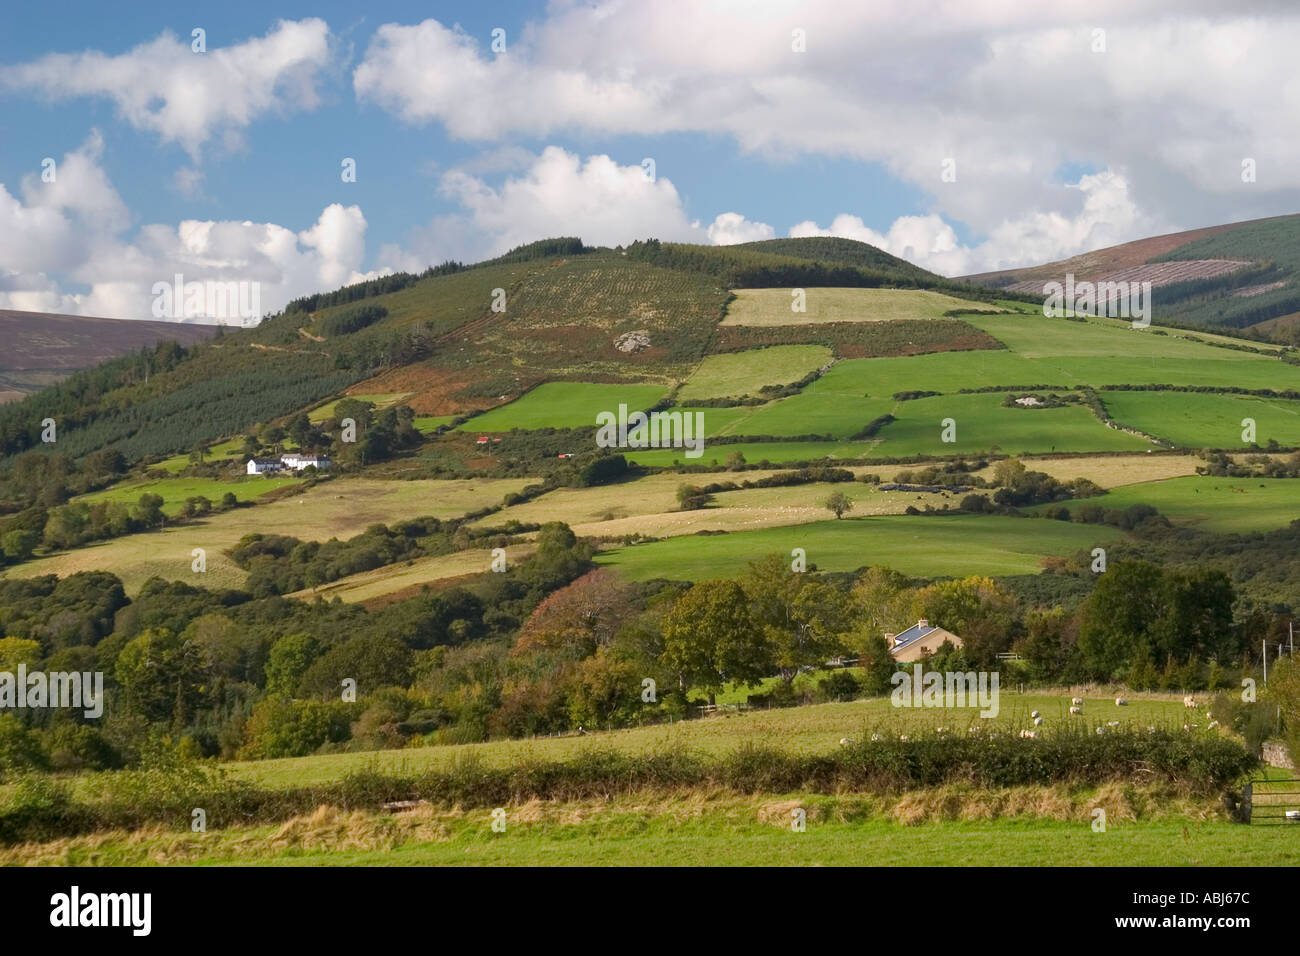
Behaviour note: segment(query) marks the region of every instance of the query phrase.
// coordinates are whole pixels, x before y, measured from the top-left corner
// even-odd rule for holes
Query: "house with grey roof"
[[[926,655],[935,653],[945,641],[950,643],[955,647],[961,647],[963,643],[960,637],[940,627],[930,625],[928,619],[920,619],[915,625],[897,634],[885,634],[886,641],[890,644],[890,651],[895,660],[906,663],[913,662]]]

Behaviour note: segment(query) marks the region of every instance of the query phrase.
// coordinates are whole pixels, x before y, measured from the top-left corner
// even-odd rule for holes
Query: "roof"
[[[893,648],[897,649],[910,644],[941,628],[927,625],[922,626],[919,622],[906,630],[895,635]]]

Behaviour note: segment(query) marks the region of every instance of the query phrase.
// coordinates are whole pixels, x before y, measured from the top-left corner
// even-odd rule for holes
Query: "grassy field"
[[[658,578],[693,581],[742,571],[748,562],[773,552],[788,556],[795,547],[805,548],[808,562],[821,570],[850,571],[868,565],[886,565],[908,574],[929,576],[1000,575],[1032,573],[1040,569],[1043,556],[1093,548],[1119,534],[1108,527],[1012,518],[971,516],[928,517],[899,516],[834,519],[798,526],[698,538],[681,537],[602,552],[596,560],[635,580]]]
[[[1111,455],[1091,457],[1038,457],[1026,458],[1022,461],[1028,469],[1045,473],[1064,482],[1079,477],[1087,478],[1105,489],[1178,477],[1194,475],[1198,466],[1203,463],[1199,459],[1187,454],[1143,454]],[[975,473],[988,480],[993,480],[994,465]]]
[[[796,382],[832,360],[831,350],[823,346],[777,346],[732,353],[725,353],[708,356],[684,384],[676,396],[681,400],[738,397],[757,395],[761,387],[767,385],[784,385]]]
[[[563,760],[594,750],[613,749],[631,753],[653,753],[678,748],[701,754],[723,755],[745,744],[776,746],[794,753],[811,754],[834,751],[842,738],[886,727],[896,732],[941,726],[956,728],[987,721],[1014,729],[1031,725],[1030,713],[1038,709],[1046,721],[1085,720],[1089,725],[1117,719],[1138,726],[1183,726],[1187,716],[1179,695],[1125,693],[1131,704],[1117,709],[1112,696],[1076,691],[1017,695],[1011,686],[1002,686],[998,715],[980,719],[977,708],[893,708],[888,697],[774,709],[727,712],[711,718],[594,733],[527,739],[505,739],[476,744],[411,747],[406,749],[320,755],[300,758],[238,762],[224,765],[231,778],[270,788],[311,785],[336,780],[351,772],[365,769],[410,776],[430,768],[444,768],[471,756],[488,766],[506,767],[536,760]],[[1083,719],[1068,715],[1070,696],[1085,698]]]
[[[672,511],[678,506],[676,491],[684,483],[702,485],[722,481],[758,480],[777,473],[771,470],[755,470],[741,473],[723,471],[685,475],[670,473],[648,475],[637,479],[588,488],[558,488],[530,501],[508,507],[475,522],[476,526],[499,527],[509,521],[540,524],[550,521],[561,521],[573,525],[589,522]]]
[[[1045,454],[1062,451],[1083,452],[1128,451],[1151,447],[1145,439],[1105,426],[1083,405],[1046,409],[1007,408],[1002,393],[944,395],[902,402],[884,398],[868,398],[849,393],[845,378],[838,376],[822,387],[810,387],[796,395],[763,405],[702,410],[706,437],[756,435],[829,435],[838,440],[847,440],[884,414],[892,414],[898,420],[882,427],[872,439],[863,440],[874,457],[905,457],[960,454],[997,450],[1014,454]],[[941,421],[952,417],[957,423],[956,442],[941,441]],[[645,464],[663,462],[637,458]],[[723,447],[717,451],[726,460]]]
[[[765,461],[775,464],[799,461],[810,461],[863,458],[869,456],[874,445],[872,441],[859,442],[744,442],[721,445],[705,445],[701,458],[687,459],[681,449],[664,449],[630,450],[625,453],[629,461],[652,467],[670,467],[676,464],[722,466],[732,454],[739,452],[747,462],[760,463]]]
[[[174,478],[124,482],[100,491],[81,496],[77,500],[86,502],[111,501],[129,505],[134,505],[144,493],[162,496],[164,512],[171,513],[188,498],[202,496],[217,504],[226,492],[232,492],[240,502],[254,502],[262,495],[303,481],[302,476],[242,476],[236,479],[228,481],[205,478]]]
[[[891,411],[895,403],[891,400],[872,399],[848,395],[829,389],[809,387],[800,393],[772,403],[740,409],[705,409],[706,435],[770,435],[774,436],[829,435],[837,439],[846,439],[858,432],[875,419]],[[734,413],[723,417],[723,424],[714,427],[720,417],[713,412]]]
[[[17,565],[4,571],[7,575],[21,577],[53,573],[63,576],[79,571],[108,569],[122,579],[128,593],[135,593],[147,578],[156,574],[169,579],[193,580],[211,587],[239,587],[246,575],[222,553],[250,533],[291,535],[306,540],[344,539],[360,533],[372,524],[394,522],[418,516],[455,517],[501,501],[507,493],[520,491],[531,479],[494,479],[387,481],[357,478],[328,481],[300,495],[248,508],[241,508],[156,532],[130,535]],[[194,547],[206,550],[207,570],[201,577],[190,569]]]
[[[512,402],[485,413],[459,426],[460,430],[478,432],[498,432],[512,429],[565,428],[595,427],[597,413],[608,411],[617,415],[620,404],[627,404],[629,413],[651,407],[667,393],[665,387],[654,385],[616,385],[573,382],[554,382],[541,385]]]
[[[897,403],[892,413],[897,420],[883,427],[876,436],[880,439],[875,455],[895,457],[997,451],[1014,455],[1068,451],[1079,452],[1134,451],[1151,447],[1149,441],[1103,424],[1083,405],[1033,409],[1005,407],[1003,393],[977,394],[938,396]],[[955,442],[942,442],[943,421],[950,418],[955,422]]]
[[[1064,389],[1083,385],[1160,384],[1283,389],[1300,387],[1300,369],[1269,359],[1200,358],[1159,358],[1144,356],[1137,349],[1127,356],[1027,358],[1014,352],[985,350],[937,353],[928,355],[847,360],[837,364],[819,385],[836,373],[853,379],[861,394],[887,398],[900,391],[926,390],[946,393],[968,388],[1046,385]],[[1238,353],[1202,346],[1217,356],[1232,356]],[[1018,321],[1056,321],[1038,319]]]
[[[338,598],[348,603],[357,603],[438,582],[450,578],[489,571],[493,557],[490,549],[472,549],[438,556],[420,558],[345,577],[320,587],[291,593],[289,597],[306,600]],[[507,564],[514,564],[528,556],[533,550],[532,545],[515,545],[506,549]]]
[[[1300,481],[1292,479],[1231,478],[1196,476],[1125,486],[1088,501],[1109,508],[1125,508],[1138,503],[1150,504],[1176,523],[1184,523],[1217,532],[1234,533],[1268,530],[1285,527],[1300,516]]]
[[[389,406],[410,397],[410,393],[399,393],[358,394],[346,396],[349,398],[371,403],[378,408]],[[333,417],[335,408],[340,400],[336,399],[313,409],[308,413],[309,420],[315,423],[323,422]]]
[[[1205,807],[1176,808],[1133,820],[1133,796],[1111,788],[1095,793],[1041,789],[998,794],[1004,804],[1029,809],[993,819],[978,818],[998,814],[996,799],[982,815],[980,803],[950,792],[904,794],[892,808],[851,795],[769,794],[739,796],[693,792],[564,803],[529,803],[506,807],[505,832],[493,832],[488,811],[423,808],[397,815],[323,810],[273,826],[215,829],[203,834],[149,831],[96,835],[0,852],[0,863],[33,865],[490,866],[860,866],[866,861],[883,866],[1148,866],[1295,866],[1300,863],[1300,833],[1297,828],[1249,827],[1207,819]],[[1091,810],[1100,805],[1108,813],[1105,833],[1091,830]],[[791,813],[802,808],[807,819],[803,833],[791,828]],[[971,818],[956,818],[964,801]]]
[[[414,428],[422,433],[430,433],[440,426],[449,424],[453,420],[454,416],[447,415],[445,416],[416,416],[412,423]]]
[[[919,356],[847,360],[838,364],[818,384],[825,387],[828,379],[843,377],[853,383],[857,393],[886,398],[899,391],[916,390],[951,392],[959,388],[1038,385],[1065,387],[1080,385],[1155,384],[1230,386],[1253,388],[1300,388],[1300,369],[1271,357],[1213,347],[1170,334],[1161,336],[1110,320],[1092,319],[1082,322],[1028,315],[1024,316],[966,316],[965,320],[1006,344],[1009,351],[948,352]]]
[[[489,809],[426,804],[399,814],[323,807],[277,824],[252,826],[212,821],[206,834],[154,825],[134,832],[112,831],[0,849],[0,865],[612,865],[653,862],[662,865],[854,865],[866,858],[888,865],[1132,865],[1295,865],[1300,862],[1300,829],[1249,827],[1224,822],[1220,801],[1163,786],[1124,782],[1089,786],[1058,784],[984,789],[958,785],[885,793],[736,792],[726,789],[654,789],[580,800],[511,802],[504,807],[505,831],[494,833]],[[430,770],[448,771],[473,760],[488,768],[506,768],[612,752],[649,755],[677,751],[718,758],[750,745],[807,755],[833,753],[844,736],[911,732],[941,726],[959,732],[968,725],[1026,728],[1037,710],[1050,725],[1078,721],[1088,728],[1118,720],[1123,726],[1173,728],[1205,722],[1204,713],[1189,714],[1176,694],[1126,694],[1130,706],[1115,707],[1111,689],[1060,688],[1021,695],[1003,686],[997,715],[982,719],[975,708],[899,709],[883,698],[767,710],[729,711],[704,719],[589,734],[233,763],[223,769],[232,780],[272,791],[335,783],[348,774],[369,771],[409,778]],[[91,800],[103,773],[70,778],[74,795]],[[1083,716],[1068,715],[1069,701],[1075,694],[1085,699]],[[1096,806],[1106,809],[1106,831],[1091,829]],[[791,826],[795,810],[804,810],[806,829]]]
[[[243,437],[229,440],[210,446],[204,461],[209,462],[234,458],[239,456],[244,444]],[[150,467],[160,468],[174,474],[188,467],[191,463],[189,454],[179,454],[166,459]]]
[[[1185,447],[1222,449],[1245,447],[1248,443],[1242,441],[1243,419],[1252,417],[1256,424],[1255,444],[1264,446],[1271,438],[1286,448],[1300,445],[1300,402],[1234,395],[1179,392],[1130,392],[1103,392],[1102,400],[1111,416],[1118,422],[1137,428]]]
[[[948,310],[986,309],[994,312],[997,307],[926,290],[851,288],[806,288],[806,312],[792,312],[792,290],[788,288],[734,290],[735,298],[728,307],[723,325],[780,326],[834,322],[940,318]]]

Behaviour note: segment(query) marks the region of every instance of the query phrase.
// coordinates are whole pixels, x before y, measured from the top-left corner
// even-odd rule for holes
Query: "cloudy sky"
[[[937,0],[678,0],[538,3],[260,2],[104,4],[49,2],[9,6],[0,46],[0,307],[149,318],[153,283],[173,278],[259,281],[264,312],[296,296],[395,270],[417,270],[446,259],[476,260],[541,237],[572,234],[605,246],[651,237],[718,244],[782,236],[837,235],[861,239],[948,276],[1035,263],[1161,232],[1300,211],[1300,4],[1212,2]],[[355,182],[344,181],[344,161],[355,161]]]

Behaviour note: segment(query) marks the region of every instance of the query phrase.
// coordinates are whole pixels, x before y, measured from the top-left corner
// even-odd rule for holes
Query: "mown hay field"
[[[1108,488],[1194,475],[1197,467],[1203,464],[1200,459],[1188,454],[1137,454],[1084,457],[1032,457],[1022,460],[1027,469],[1045,473],[1061,481],[1066,481],[1080,477],[1089,479],[1101,487]],[[988,480],[993,480],[994,465],[975,473]]]
[[[317,599],[332,600],[336,597],[348,603],[361,603],[384,597],[410,594],[448,579],[489,572],[494,559],[490,549],[469,549],[448,554],[419,558],[344,577],[316,588],[292,592],[288,597],[311,601]],[[505,548],[507,565],[524,560],[533,550],[532,545],[522,544]]]
[[[940,318],[949,310],[980,310],[995,311],[999,307],[927,290],[861,288],[806,288],[805,293],[806,312],[792,312],[792,289],[788,288],[735,289],[735,298],[729,305],[722,325],[780,326],[852,321],[879,321]]]
[[[804,461],[833,464],[835,459],[853,459],[869,457],[875,444],[871,441],[845,442],[806,441],[800,442],[742,442],[730,444],[710,444],[706,442],[700,458],[687,458],[684,449],[628,449],[623,453],[629,461],[652,467],[671,467],[675,465],[702,465],[714,468],[724,466],[731,455],[739,453],[750,463],[769,462],[773,464]],[[715,410],[705,409],[706,429],[710,420],[707,413]]]
[[[741,472],[712,472],[687,475],[672,473],[651,474],[633,480],[586,488],[557,488],[529,501],[508,507],[474,522],[477,527],[499,527],[512,520],[527,524],[541,524],[550,521],[562,521],[571,525],[673,511],[678,507],[676,492],[684,483],[701,486],[724,481],[740,482],[761,480],[778,472],[771,470],[754,470]]]
[[[250,533],[279,534],[320,541],[356,536],[375,523],[390,523],[421,516],[453,518],[489,505],[499,504],[506,494],[520,491],[531,479],[478,479],[387,481],[358,478],[326,481],[300,495],[247,508],[240,508],[155,532],[129,535],[16,565],[4,573],[18,578],[52,573],[64,576],[80,571],[107,570],[121,578],[128,593],[135,593],[149,576],[185,580],[211,587],[240,587],[246,574],[222,553]],[[200,574],[191,571],[192,550],[201,547],[206,553],[207,572]]]

